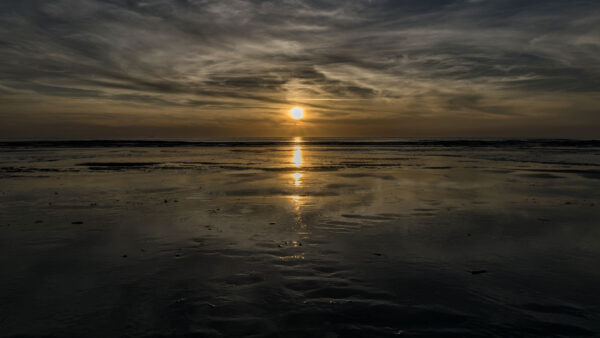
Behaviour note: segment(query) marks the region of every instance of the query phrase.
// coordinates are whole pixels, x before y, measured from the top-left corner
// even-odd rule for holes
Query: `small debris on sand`
[[[473,270],[472,269],[471,274],[475,275],[480,274],[488,273],[488,271],[486,270]]]
[[[70,223],[74,225],[79,225],[83,224],[83,221],[74,221]]]
[[[373,255],[378,256],[382,256],[382,254],[380,253],[373,253]]]

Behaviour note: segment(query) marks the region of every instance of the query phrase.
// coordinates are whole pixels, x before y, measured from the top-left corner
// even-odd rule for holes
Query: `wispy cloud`
[[[377,120],[388,130],[386,123],[419,116],[433,124],[471,117],[475,123],[479,119],[518,119],[513,123],[530,123],[540,116],[550,116],[557,121],[579,119],[586,125],[600,123],[596,108],[600,103],[600,5],[597,1],[513,1],[509,0],[361,1],[304,0],[272,2],[241,0],[223,1],[213,0],[3,0],[0,4],[0,85],[0,120],[8,121],[26,113],[35,124],[36,114],[53,114],[58,121],[75,108],[93,115],[103,110],[135,115],[157,124],[162,114],[167,125],[173,115],[219,125],[233,133],[241,127],[232,122],[248,113],[270,119],[291,104],[304,104],[311,109],[311,116],[326,124],[334,119]],[[377,122],[372,122],[373,135],[378,133]],[[86,124],[84,117],[77,123]]]

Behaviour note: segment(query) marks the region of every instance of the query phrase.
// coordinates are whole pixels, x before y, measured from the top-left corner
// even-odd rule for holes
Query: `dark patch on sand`
[[[535,174],[522,174],[518,176],[526,177],[542,179],[553,179],[564,178],[564,177],[546,173],[539,173]]]
[[[370,177],[377,178],[385,180],[394,180],[395,178],[394,176],[388,175],[381,175],[365,173],[342,173],[338,174],[339,177],[354,178],[361,178]]]
[[[515,171],[512,170],[504,169],[489,169],[485,170],[482,170],[489,173],[500,174],[509,174]],[[477,167],[472,167],[475,168],[479,168]],[[470,166],[469,168],[471,168]]]
[[[554,314],[567,315],[578,317],[585,318],[584,312],[580,309],[575,307],[564,305],[551,305],[532,303],[528,303],[530,304],[526,304],[518,306],[517,307],[528,311],[532,311],[542,313]]]
[[[161,163],[158,162],[85,162],[87,163],[82,163],[78,164],[79,166],[110,167],[136,167],[151,166],[156,165]]]
[[[391,220],[395,219],[392,217],[384,216],[378,215],[380,216],[367,215],[347,214],[343,214],[340,216],[347,218],[359,219],[368,220]]]
[[[227,191],[224,194],[228,196],[287,196],[298,195],[295,192],[282,189],[272,188],[274,189],[242,189]],[[303,191],[299,196],[337,196],[340,194],[330,191],[317,190],[319,191]]]
[[[600,170],[594,169],[587,170],[573,169],[533,169],[529,171],[537,172],[550,173],[576,174],[585,178],[596,179],[600,179]]]
[[[336,184],[329,184],[324,187],[327,189],[335,189],[352,188],[357,188],[357,185],[351,184],[345,184],[340,183]]]
[[[395,163],[383,163],[373,162],[353,161],[342,161],[339,163],[349,168],[367,168],[388,167],[399,167],[402,165]]]
[[[47,168],[25,167],[12,167],[0,167],[0,172],[5,173],[59,173],[76,172],[80,171],[76,169],[65,168],[67,169]]]
[[[137,169],[141,169],[150,168],[159,164],[161,164],[157,162],[88,162],[84,163],[81,163],[77,166],[87,166],[89,170],[112,170],[119,171],[117,170]]]

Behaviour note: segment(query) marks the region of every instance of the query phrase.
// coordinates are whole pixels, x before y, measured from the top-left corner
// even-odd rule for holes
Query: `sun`
[[[290,116],[294,119],[300,119],[304,117],[304,113],[302,108],[300,107],[295,107],[290,110]]]

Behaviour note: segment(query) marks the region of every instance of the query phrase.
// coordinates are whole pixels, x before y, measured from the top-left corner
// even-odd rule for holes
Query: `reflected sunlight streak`
[[[294,209],[296,214],[296,224],[302,229],[307,228],[302,219],[301,207],[304,202],[300,195],[293,195],[289,197],[293,204]],[[303,165],[302,148],[299,144],[293,147],[293,153],[292,162],[295,167],[299,168]],[[301,172],[296,172],[291,175],[294,180],[294,185],[296,188],[300,188],[304,182],[302,180],[305,175]],[[295,138],[295,142],[299,142],[302,140],[299,137]]]
[[[297,223],[299,224],[301,223],[301,219],[302,217],[300,213],[300,208],[302,204],[302,200],[301,196],[297,195],[290,196],[290,197],[293,203],[294,208],[297,214],[296,216],[297,218]]]
[[[301,167],[301,166],[303,162],[301,146],[300,147],[299,145],[294,147],[294,154],[292,160],[292,161],[296,167]]]
[[[301,180],[303,176],[303,174],[298,172],[292,175],[294,179],[294,185],[297,187],[301,186],[302,182]]]

